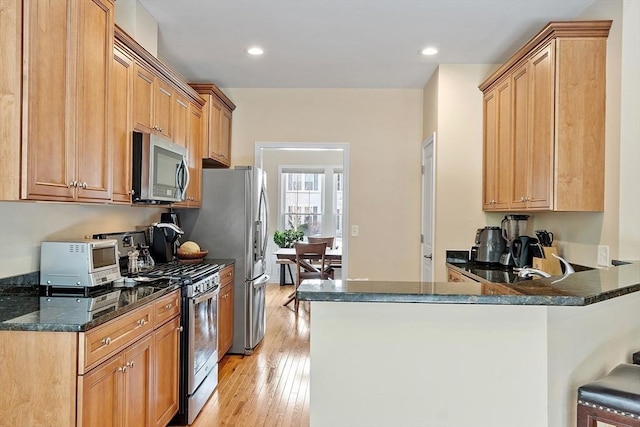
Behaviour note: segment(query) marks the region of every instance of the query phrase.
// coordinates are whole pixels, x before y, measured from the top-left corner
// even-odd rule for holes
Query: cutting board
[[[546,272],[552,275],[563,275],[562,271],[560,261],[556,258],[551,255],[553,254],[557,254],[557,247],[543,247],[545,258],[541,258],[533,257],[533,268],[535,268]]]

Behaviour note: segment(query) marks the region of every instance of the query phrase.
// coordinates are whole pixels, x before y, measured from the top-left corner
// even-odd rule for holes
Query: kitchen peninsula
[[[617,364],[626,361],[640,348],[640,262],[606,269],[585,271],[566,276],[504,285],[516,290],[518,294],[485,294],[481,283],[467,282],[445,283],[415,282],[305,281],[298,290],[299,300],[311,302],[310,416],[312,426],[405,426],[426,425],[449,426],[548,426],[575,425],[576,387],[605,374]]]

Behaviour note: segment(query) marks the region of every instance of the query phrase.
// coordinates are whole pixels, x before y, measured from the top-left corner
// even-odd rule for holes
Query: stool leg
[[[577,418],[576,427],[596,427],[596,421],[589,416],[589,408],[583,405],[577,404]]]

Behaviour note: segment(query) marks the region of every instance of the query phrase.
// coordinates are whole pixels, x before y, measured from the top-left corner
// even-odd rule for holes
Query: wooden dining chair
[[[328,277],[325,271],[327,265],[325,255],[327,243],[295,243],[294,246],[296,255],[297,277],[295,288],[293,292],[288,299],[283,305],[285,306],[294,301],[294,312],[298,312],[299,301],[297,297],[297,290],[303,280],[308,279],[327,279]]]
[[[328,248],[334,248],[334,243],[335,237],[316,237],[308,236],[308,243],[326,243]],[[341,266],[334,263],[328,259],[327,264],[325,271],[329,279],[334,279],[334,274],[335,272],[334,268],[340,268]]]

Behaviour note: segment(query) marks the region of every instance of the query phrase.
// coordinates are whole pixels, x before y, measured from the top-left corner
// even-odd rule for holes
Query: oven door
[[[216,366],[218,358],[218,350],[217,346],[218,338],[217,315],[217,298],[220,288],[216,289],[188,299],[188,344],[187,365],[188,387],[187,394],[192,395],[207,376]]]

